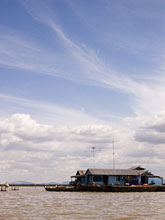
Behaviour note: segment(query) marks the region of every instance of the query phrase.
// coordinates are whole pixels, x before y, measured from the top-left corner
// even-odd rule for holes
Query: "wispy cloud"
[[[44,8],[40,7],[38,11],[34,5],[35,4],[28,4],[24,0],[24,5],[27,10],[33,18],[40,22],[41,22],[51,28],[54,33],[58,36],[63,46],[69,53],[72,57],[74,63],[77,63],[78,67],[80,71],[78,75],[75,75],[75,70],[72,74],[73,79],[81,80],[85,79],[87,80],[91,80],[94,84],[106,87],[111,87],[120,89],[125,91],[129,93],[136,93],[137,89],[140,85],[136,81],[117,71],[108,64],[105,63],[98,55],[95,51],[88,47],[84,45],[75,42],[69,38],[55,21],[51,14],[52,13],[46,14]],[[68,70],[69,72],[74,70]],[[48,11],[48,5],[47,8]]]
[[[43,74],[52,75],[63,77],[62,71],[57,66],[57,64],[60,58],[59,58],[54,54],[49,51],[45,50],[44,48],[39,46],[36,42],[34,42],[30,39],[26,39],[26,38],[22,33],[22,35],[16,31],[14,30],[6,29],[1,27],[2,33],[1,31],[0,38],[0,65],[15,68],[31,71]]]
[[[47,102],[44,102],[35,100],[31,100],[6,94],[1,93],[0,96],[1,102],[0,107],[1,105],[2,112],[0,109],[1,115],[2,117],[13,114],[13,113],[18,112],[28,112],[33,115],[33,116],[39,120],[44,122],[47,121],[50,123],[58,125],[64,125],[66,126],[84,124],[91,124],[95,123],[98,124],[103,121],[101,120],[100,120],[86,113],[85,111],[66,108],[58,105]],[[5,116],[4,114],[5,111]]]
[[[119,73],[105,65],[103,61],[94,51],[90,49],[85,46],[81,46],[71,41],[57,25],[53,21],[49,19],[47,23],[50,28],[57,33],[64,47],[68,51],[68,55],[67,52],[63,58],[63,54],[48,51],[44,48],[40,47],[37,43],[25,39],[14,31],[14,36],[11,38],[9,34],[3,32],[0,36],[0,64],[4,66],[26,70],[59,77],[74,81],[80,83],[90,84],[97,85],[104,87],[112,87],[127,90],[128,86],[134,82],[130,78],[127,79]],[[66,55],[66,60],[64,60],[65,58]],[[71,66],[74,65],[74,68]]]
[[[25,38],[25,36],[20,36],[16,31],[12,38],[3,30],[0,36],[1,45],[0,46],[0,64],[9,67],[18,68],[43,74],[48,74],[74,81],[78,83],[84,83],[89,85],[95,85],[106,88],[112,88],[132,95],[132,105],[131,107],[136,115],[145,114],[153,114],[165,107],[165,104],[163,100],[164,92],[164,88],[161,81],[164,76],[157,75],[157,81],[154,80],[153,76],[144,80],[144,76],[140,77],[141,73],[136,73],[137,76],[128,76],[132,74],[126,74],[118,71],[112,66],[110,62],[108,63],[92,49],[85,45],[77,42],[67,35],[61,27],[56,21],[50,6],[43,1],[39,3],[32,1],[21,1],[29,14],[36,20],[50,28],[55,38],[59,40],[64,51],[56,52],[55,50],[49,51],[46,48],[42,47],[37,43]],[[153,70],[151,75],[157,71]],[[148,76],[149,72],[145,75]]]
[[[129,77],[122,73],[117,71],[108,64],[107,64],[91,49],[86,46],[73,42],[56,23],[54,19],[50,16],[45,16],[45,12],[40,8],[36,18],[36,10],[31,8],[29,9],[30,5],[25,4],[26,8],[34,18],[41,22],[48,25],[59,37],[63,45],[72,56],[74,60],[78,63],[80,70],[79,75],[80,79],[86,78],[84,79],[89,80],[94,84],[108,88],[118,89],[129,94],[132,94],[134,97],[133,107],[136,114],[148,114],[149,112],[154,113],[160,109],[165,107],[165,103],[162,100],[165,91],[163,86],[161,86],[161,78],[159,81],[159,77],[157,74],[157,81],[153,80],[149,78],[150,82],[146,80],[143,82],[144,73],[141,81],[136,79]],[[78,76],[72,75],[73,79]],[[155,97],[155,100],[151,99],[151,97]],[[154,69],[153,73],[156,71]],[[160,105],[160,100],[162,101]]]

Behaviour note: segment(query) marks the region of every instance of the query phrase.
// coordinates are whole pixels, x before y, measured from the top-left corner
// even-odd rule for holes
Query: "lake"
[[[127,193],[116,193],[94,192],[49,192],[45,191],[43,187],[20,187],[18,191],[12,191],[9,188],[8,192],[0,192],[0,220],[49,220],[60,219],[58,220],[66,219],[71,220],[78,219],[94,219],[127,220],[131,220],[136,219],[138,220],[165,219],[165,192]]]

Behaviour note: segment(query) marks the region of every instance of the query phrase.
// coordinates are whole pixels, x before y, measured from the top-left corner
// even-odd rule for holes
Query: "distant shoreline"
[[[68,186],[64,184],[9,184],[9,187],[17,186],[18,187],[40,187],[51,186],[49,187],[54,186]],[[4,186],[6,184],[0,184],[0,186]]]

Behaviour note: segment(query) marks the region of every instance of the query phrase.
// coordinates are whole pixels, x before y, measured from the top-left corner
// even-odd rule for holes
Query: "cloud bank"
[[[148,127],[153,129],[158,127],[162,129],[163,123],[159,123],[160,117],[164,117],[164,113],[156,116],[154,120],[143,125],[143,133],[136,132],[135,139],[133,137],[134,133],[131,128],[113,127],[110,125],[98,124],[100,125],[89,125],[66,127],[62,127],[43,124],[40,124],[26,114],[15,114],[10,117],[0,121],[0,140],[1,164],[3,176],[0,178],[3,179],[6,171],[14,173],[10,176],[10,180],[12,180],[19,176],[19,172],[22,172],[22,176],[26,176],[27,180],[32,180],[37,173],[41,173],[46,174],[37,176],[39,182],[44,181],[50,181],[50,175],[53,175],[52,180],[53,181],[55,175],[57,181],[64,181],[78,169],[93,167],[92,151],[90,147],[94,146],[101,151],[96,152],[95,162],[97,166],[105,168],[112,167],[112,141],[115,140],[115,160],[117,168],[122,168],[124,163],[126,168],[134,164],[142,164],[148,168],[153,168],[153,160],[155,164],[155,172],[163,165],[165,149],[162,144],[165,140],[162,138],[164,134],[164,130],[159,131],[155,139],[152,132],[150,137],[148,136],[148,132],[144,132]],[[143,142],[147,142],[148,144],[143,144]],[[152,146],[154,142],[156,146]]]
[[[142,126],[136,131],[135,135],[135,139],[140,142],[144,142],[154,144],[164,144],[165,142],[165,111],[161,112],[151,119],[144,122]]]

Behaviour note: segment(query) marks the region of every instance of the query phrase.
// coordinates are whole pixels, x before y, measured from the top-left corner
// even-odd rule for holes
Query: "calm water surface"
[[[17,191],[11,191],[10,188],[8,192],[0,192],[0,220],[45,220],[60,219],[58,220],[66,219],[71,220],[78,219],[109,219],[113,220],[118,219],[118,220],[137,219],[143,220],[150,219],[160,219],[165,220],[165,193],[158,192],[154,193],[106,193],[98,192],[100,193],[90,192],[46,192],[43,188],[39,187],[35,188],[31,187],[26,188],[22,187]]]

